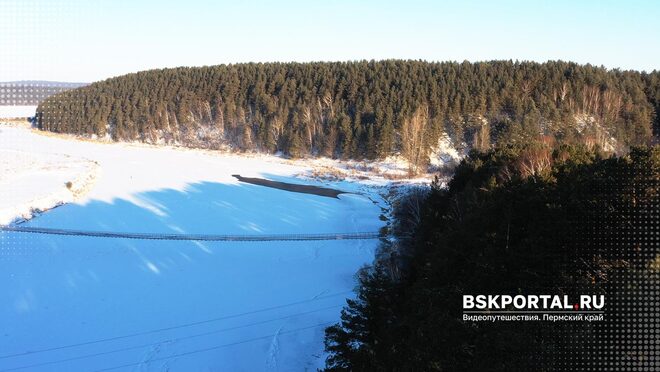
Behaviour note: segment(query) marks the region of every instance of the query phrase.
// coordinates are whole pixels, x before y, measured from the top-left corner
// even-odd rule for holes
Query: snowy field
[[[0,370],[59,371],[312,371],[324,365],[323,341],[324,327],[339,320],[340,309],[356,284],[354,275],[362,265],[372,262],[377,241],[229,242],[161,241],[37,235],[0,231]],[[238,182],[231,174],[296,183],[304,182],[293,176],[309,172],[306,166],[272,157],[244,157],[167,148],[87,142],[42,135],[21,127],[0,126],[0,176],[9,186],[2,190],[0,206],[30,200],[30,194],[58,195],[67,180],[80,179],[91,188],[69,195],[66,203],[20,224],[24,226],[103,231],[207,234],[253,234],[363,232],[377,231],[383,224],[379,217],[385,204],[373,187],[350,182],[315,183],[355,193],[339,195],[339,199],[296,193]]]
[[[0,148],[0,195],[4,196],[0,200],[0,225],[8,224],[16,220],[27,219],[31,217],[36,213],[50,209],[64,203],[73,201],[77,196],[83,194],[93,185],[98,167],[95,162],[60,154],[34,153]]]
[[[37,106],[4,106],[0,105],[0,118],[21,118],[34,117]]]

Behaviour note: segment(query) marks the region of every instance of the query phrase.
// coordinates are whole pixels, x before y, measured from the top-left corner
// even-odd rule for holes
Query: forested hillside
[[[110,79],[51,97],[38,107],[38,127],[44,130],[85,135],[108,136],[115,140],[155,143],[175,143],[189,147],[217,148],[228,145],[237,150],[279,151],[294,156],[318,155],[349,158],[375,158],[400,153],[409,159],[414,170],[425,165],[430,151],[441,136],[448,136],[458,148],[488,149],[495,144],[527,142],[531,139],[584,143],[614,150],[624,150],[630,145],[650,141],[660,94],[659,72],[649,74],[614,70],[563,62],[542,63],[501,61],[478,63],[436,63],[389,60],[377,62],[236,64],[194,68],[178,68],[141,72]]]
[[[641,328],[640,324],[650,324],[657,316],[657,299],[650,294],[660,278],[660,250],[657,243],[646,236],[656,230],[660,180],[660,147],[633,148],[625,157],[610,157],[582,146],[561,145],[554,149],[545,144],[535,143],[521,146],[508,146],[485,152],[474,151],[460,163],[447,189],[436,183],[430,192],[412,194],[397,205],[395,231],[399,239],[395,243],[383,242],[381,259],[361,272],[357,300],[349,300],[340,323],[326,330],[327,371],[594,371],[636,369],[653,363],[653,334]],[[488,321],[478,322],[462,320],[462,294],[527,294],[531,293],[576,296],[580,294],[604,294],[607,299],[605,319],[599,322]]]

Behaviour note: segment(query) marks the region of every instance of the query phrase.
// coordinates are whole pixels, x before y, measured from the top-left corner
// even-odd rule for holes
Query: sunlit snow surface
[[[355,271],[372,260],[377,241],[247,242],[200,242],[158,241],[34,235],[0,232],[0,370],[61,371],[89,371],[115,368],[120,371],[287,371],[315,370],[324,364],[323,343],[324,324],[338,321],[341,307],[355,286]],[[51,210],[25,223],[29,226],[110,231],[215,234],[261,234],[377,231],[383,223],[378,218],[383,202],[371,188],[345,182],[324,185],[355,192],[335,199],[274,189],[237,182],[231,175],[238,174],[301,183],[292,176],[306,169],[267,157],[250,158],[163,148],[66,140],[37,134],[25,128],[1,126],[0,131],[0,150],[47,156],[54,154],[97,162],[99,169],[94,187],[83,199]],[[38,180],[46,189],[51,180]]]
[[[17,220],[31,218],[35,213],[53,208],[63,203],[73,201],[77,195],[81,195],[92,187],[97,176],[98,166],[95,162],[88,160],[60,154],[47,154],[5,149],[0,148],[0,205],[0,225],[5,225]]]
[[[0,118],[24,118],[31,117],[35,116],[35,112],[38,106],[4,106],[0,105]]]

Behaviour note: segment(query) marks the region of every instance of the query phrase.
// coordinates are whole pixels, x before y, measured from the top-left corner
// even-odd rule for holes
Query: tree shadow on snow
[[[201,319],[311,298],[334,288],[347,289],[353,285],[353,273],[363,264],[371,259],[370,253],[362,249],[363,242],[211,242],[126,239],[43,235],[0,231],[0,237],[8,244],[16,244],[8,259],[0,259],[0,317],[15,320],[3,330],[8,334],[25,336],[12,344],[17,353],[36,344],[26,330],[33,326],[45,334],[55,335],[52,340],[38,341],[35,346],[76,342],[82,334],[115,335],[175,324],[182,318]],[[197,182],[178,189],[165,189],[143,192],[109,202],[93,200],[83,204],[71,203],[51,210],[27,222],[23,226],[79,230],[147,233],[243,235],[352,232],[360,228],[352,226],[349,214],[374,205],[367,199],[341,196],[337,199],[242,183]],[[298,179],[262,174],[264,178],[293,183],[307,183]],[[334,304],[342,300],[340,296],[322,300]],[[331,320],[337,311],[327,310]]]
[[[263,234],[340,232],[345,223],[342,219],[341,210],[342,201],[313,195],[296,193],[247,183],[229,184],[210,182],[188,184],[183,190],[165,189],[139,193],[128,199],[114,199],[111,203],[95,200],[82,204],[73,203],[61,206],[25,223],[26,226],[102,231],[192,234]]]

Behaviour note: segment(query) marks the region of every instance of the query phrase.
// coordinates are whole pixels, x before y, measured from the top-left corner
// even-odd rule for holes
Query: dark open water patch
[[[338,198],[338,195],[347,192],[335,189],[309,185],[294,184],[290,183],[275,181],[259,178],[243,177],[239,175],[231,175],[241,182],[245,182],[251,184],[269,187],[283,190],[293,192],[312,194],[325,197]]]

